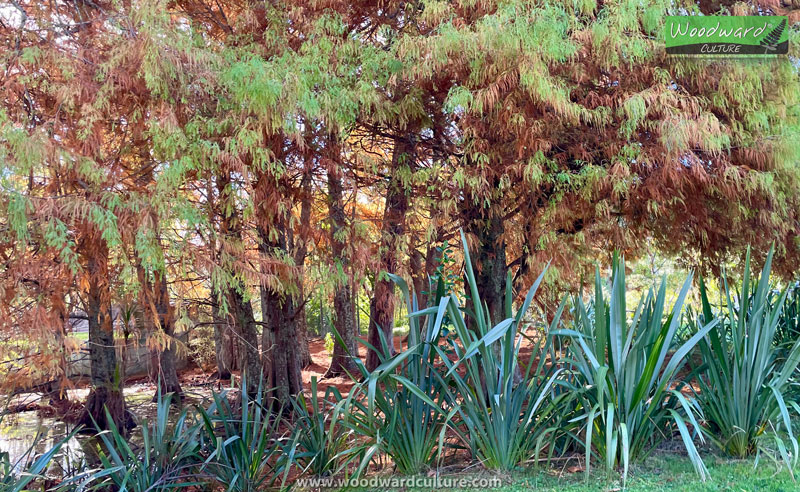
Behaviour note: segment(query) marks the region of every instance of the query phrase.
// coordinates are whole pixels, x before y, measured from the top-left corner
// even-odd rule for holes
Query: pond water
[[[43,418],[35,411],[27,411],[5,416],[0,424],[0,451],[8,452],[11,463],[17,473],[22,472],[27,460],[32,459],[49,450],[59,441],[69,434],[71,428],[65,423],[52,418]],[[63,468],[78,463],[85,454],[83,447],[87,439],[77,436],[69,439],[63,446],[59,455],[55,461],[58,466]]]
[[[7,452],[12,465],[18,473],[24,468],[26,461],[48,451],[60,440],[69,434],[74,426],[50,417],[43,417],[36,411],[24,411],[3,416],[0,422],[0,452]],[[62,446],[51,467],[50,474],[57,475],[84,467],[94,461],[93,452],[96,442],[93,437],[86,435],[75,435]],[[149,384],[139,384],[126,387],[124,393],[127,405],[140,423],[145,419],[155,415],[157,405],[151,401],[154,393],[154,387]],[[210,388],[203,387],[186,388],[185,404],[206,404],[210,399]],[[69,390],[68,395],[72,401],[80,401],[88,395],[88,389]],[[39,400],[42,395],[34,394],[19,395],[15,400],[28,402]],[[138,426],[131,437],[131,442],[136,443],[141,435]],[[169,416],[176,420],[180,411],[175,407]]]

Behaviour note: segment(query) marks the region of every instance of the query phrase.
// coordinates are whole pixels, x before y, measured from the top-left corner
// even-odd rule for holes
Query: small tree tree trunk
[[[260,289],[263,320],[262,335],[263,369],[269,388],[275,390],[271,396],[275,398],[276,407],[290,408],[291,400],[302,391],[301,362],[301,347],[305,341],[298,336],[295,321],[295,302],[290,292],[279,292],[273,288],[262,285]],[[274,257],[276,251],[285,253],[287,245],[285,229],[280,222],[272,226],[278,229],[277,241],[270,241],[269,236],[262,228],[258,228],[260,242],[259,248],[264,257]],[[289,274],[287,282],[292,282],[293,275]]]
[[[346,245],[341,236],[342,232],[346,226],[346,216],[343,203],[341,178],[337,174],[338,170],[328,171],[328,185],[329,191],[328,198],[331,223],[330,232],[330,239],[332,246],[334,262],[337,266],[337,270],[344,274],[344,278],[340,278],[334,290],[334,328],[341,340],[336,340],[331,363],[324,377],[331,377],[357,371],[354,357],[358,357],[357,348],[355,315],[351,289],[349,285],[350,281],[350,274],[349,259],[345,250]]]
[[[381,254],[378,276],[370,306],[370,316],[368,332],[368,342],[376,349],[382,352],[384,357],[391,357],[395,352],[393,337],[394,317],[396,307],[395,288],[394,282],[387,277],[386,273],[395,274],[398,269],[400,240],[405,231],[406,214],[409,206],[409,201],[401,175],[401,168],[409,165],[412,158],[413,147],[407,139],[401,139],[396,143],[393,151],[391,177],[388,186],[381,230],[380,250]],[[380,354],[370,348],[367,352],[366,366],[369,371],[373,370],[380,364]]]
[[[164,350],[157,352],[157,380],[163,393],[173,393],[181,398],[183,393],[178,377],[176,360],[177,342],[174,336],[174,312],[169,297],[166,280],[162,273],[156,271],[153,291],[156,311],[163,331],[168,340],[168,344]],[[154,401],[158,396],[154,395]]]
[[[415,298],[419,308],[421,309],[427,306],[428,276],[425,270],[424,259],[422,252],[415,247],[409,252],[409,266]]]
[[[234,333],[237,338],[237,345],[241,348],[240,355],[240,367],[243,371],[246,379],[247,389],[250,394],[255,394],[261,376],[261,365],[256,324],[251,303],[245,296],[246,285],[234,285],[226,288],[225,293],[229,310],[228,318],[234,326]],[[230,190],[230,175],[226,172],[217,176],[217,186],[221,204],[224,210],[220,222],[220,235],[226,240],[238,244],[242,243],[241,219]]]
[[[238,339],[238,343],[242,348],[240,356],[240,366],[243,372],[249,394],[255,395],[262,375],[258,341],[258,335],[251,302],[245,299],[244,295],[235,288],[230,288],[228,292],[228,303],[230,307],[230,317],[233,322],[235,335]]]
[[[51,294],[51,305],[54,312],[57,313],[59,325],[55,336],[57,341],[57,355],[59,366],[59,371],[58,380],[48,383],[46,391],[51,406],[57,409],[59,413],[69,408],[69,400],[66,392],[62,391],[63,387],[63,383],[67,381],[68,375],[68,353],[65,342],[68,335],[67,328],[69,325],[69,318],[62,288],[59,286],[56,291]]]
[[[505,302],[505,290],[508,269],[507,265],[506,246],[504,235],[504,226],[502,218],[492,213],[488,219],[474,220],[472,230],[479,240],[478,249],[473,256],[477,265],[475,269],[475,279],[481,299],[488,311],[490,321],[493,326],[506,319]],[[514,372],[514,380],[517,385],[522,381],[522,373],[518,364]],[[474,311],[474,307],[471,299],[467,306]],[[499,344],[495,344],[495,353],[499,355]]]
[[[102,430],[110,429],[109,423],[106,417],[106,408],[112,420],[121,433],[126,433],[134,425],[127,411],[122,391],[119,368],[117,364],[112,317],[111,294],[109,286],[109,250],[99,231],[94,224],[87,224],[88,233],[82,249],[87,261],[88,286],[87,301],[87,309],[89,329],[88,338],[90,354],[91,389],[83,412],[78,422],[88,429],[95,429],[95,424]]]
[[[503,237],[504,229],[502,218],[492,215],[487,221],[481,220],[471,229],[479,241],[478,249],[472,256],[477,265],[474,264],[476,281],[481,300],[488,308],[491,323],[496,324],[505,319],[505,312],[504,301],[507,270],[505,241]]]
[[[311,216],[311,168],[314,164],[310,161],[306,166],[306,170],[301,182],[301,204],[300,223],[301,233],[299,239],[295,234],[294,259],[297,268],[298,282],[297,288],[299,305],[295,307],[296,313],[294,317],[297,334],[301,368],[310,365],[312,361],[309,346],[308,323],[307,325],[304,279],[305,271],[305,260],[308,253],[308,243],[306,239],[305,229],[310,224]]]
[[[219,379],[230,379],[232,371],[237,369],[235,362],[236,361],[235,338],[232,327],[222,315],[215,295],[212,295],[212,320],[214,324],[214,333],[215,353]]]

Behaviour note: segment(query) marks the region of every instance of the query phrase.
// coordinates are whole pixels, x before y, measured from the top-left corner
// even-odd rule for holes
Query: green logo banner
[[[788,53],[788,39],[789,29],[787,16],[667,16],[665,29],[666,50],[668,54],[724,56],[736,56],[749,55],[768,56]]]

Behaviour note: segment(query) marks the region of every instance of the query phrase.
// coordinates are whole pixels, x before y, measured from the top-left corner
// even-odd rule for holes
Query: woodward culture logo
[[[788,53],[788,38],[789,30],[786,16],[668,16],[665,28],[667,54],[730,56],[768,56]]]

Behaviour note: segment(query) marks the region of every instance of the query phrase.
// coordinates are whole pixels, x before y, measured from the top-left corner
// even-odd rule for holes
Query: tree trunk
[[[68,352],[65,343],[68,334],[67,329],[69,325],[69,316],[64,298],[63,287],[57,286],[55,291],[51,295],[51,309],[58,315],[58,330],[55,335],[57,343],[56,355],[59,365],[59,376],[57,381],[52,381],[48,383],[46,390],[50,405],[54,408],[61,414],[69,408],[69,399],[66,391],[64,391],[65,384],[68,380]]]
[[[305,233],[301,232],[299,239],[295,236],[294,261],[298,271],[298,298],[299,305],[295,307],[296,312],[294,320],[296,328],[301,367],[306,367],[312,363],[309,347],[309,339],[305,297],[304,280],[305,270],[304,266],[306,257],[308,253],[308,244]],[[310,165],[307,165],[307,169],[301,181],[301,190],[302,196],[301,201],[300,224],[301,229],[309,227],[311,218],[311,180]]]
[[[334,291],[334,329],[341,340],[336,340],[330,367],[324,377],[332,377],[344,374],[349,372],[354,374],[357,368],[354,357],[358,357],[354,306],[352,296],[349,262],[345,249],[345,243],[340,236],[346,225],[346,216],[343,203],[341,178],[334,172],[328,171],[328,195],[331,224],[330,231],[330,239],[332,246],[334,263],[343,278],[339,279]]]
[[[236,338],[232,326],[224,318],[220,312],[220,308],[216,296],[212,295],[212,320],[214,324],[214,337],[216,361],[218,370],[218,378],[225,380],[230,379],[232,371],[237,370],[236,359]]]
[[[256,324],[251,302],[236,288],[230,288],[227,292],[227,296],[229,308],[229,318],[232,322],[237,342],[242,349],[240,355],[239,366],[242,370],[247,387],[248,394],[255,395],[262,375]]]
[[[89,224],[87,237],[82,248],[87,261],[88,286],[87,301],[87,311],[89,328],[88,339],[90,355],[91,388],[84,411],[79,419],[79,423],[92,430],[97,426],[100,430],[107,430],[110,426],[105,414],[107,409],[113,422],[122,433],[127,433],[134,425],[126,408],[115,351],[110,287],[109,282],[109,248],[94,224]]]
[[[409,253],[409,268],[411,275],[412,283],[414,291],[413,296],[417,303],[418,308],[423,310],[427,305],[427,296],[429,288],[429,277],[425,269],[423,260],[424,260],[422,253],[414,246]]]
[[[162,273],[156,271],[153,290],[156,312],[162,329],[168,340],[168,344],[165,349],[157,353],[157,380],[163,394],[173,393],[180,398],[183,394],[177,374],[177,341],[174,337],[174,312],[170,300],[165,277]],[[156,393],[154,400],[158,397]]]
[[[505,289],[508,269],[506,255],[506,245],[504,237],[504,226],[502,218],[496,215],[492,215],[487,219],[474,221],[472,230],[478,239],[478,250],[472,255],[477,265],[474,269],[477,288],[483,303],[488,310],[490,321],[490,328],[506,319],[505,304]],[[522,374],[518,364],[514,373],[514,382],[518,385],[522,380]],[[499,345],[495,344],[495,353],[499,356]],[[467,306],[474,310],[471,299]]]
[[[291,400],[302,391],[301,360],[301,348],[305,341],[298,336],[295,321],[295,303],[289,288],[281,292],[262,285],[260,289],[263,321],[262,334],[263,367],[264,375],[267,380],[267,387],[274,391],[270,396],[275,398],[276,407],[290,408]],[[287,246],[285,228],[278,222],[272,226],[278,229],[277,241],[270,241],[268,233],[259,227],[258,231],[260,240],[259,249],[264,257],[275,257],[277,253],[285,254]],[[289,281],[296,280],[289,275]]]
[[[309,366],[312,362],[309,345],[308,324],[306,314],[306,306],[304,300],[305,290],[302,285],[298,287],[300,297],[300,302],[303,303],[296,307],[295,323],[297,334],[297,342],[301,369]]]
[[[406,214],[409,206],[409,200],[401,176],[405,174],[401,172],[401,166],[409,166],[413,147],[407,140],[401,139],[395,145],[391,163],[392,169],[388,186],[381,230],[380,250],[381,254],[378,276],[370,306],[370,318],[368,332],[368,342],[381,353],[371,349],[367,351],[366,367],[372,372],[379,364],[382,356],[386,358],[391,357],[395,352],[393,333],[396,302],[394,282],[389,279],[386,273],[395,274],[398,269],[400,240],[405,231]]]
[[[505,242],[503,237],[504,229],[502,218],[493,215],[487,219],[483,219],[472,222],[471,232],[475,235],[478,241],[477,250],[470,253],[474,262],[473,266],[477,286],[482,302],[487,306],[492,326],[505,319],[504,298],[506,277],[507,271]],[[471,299],[468,305],[472,306]]]
[[[240,367],[246,380],[248,393],[255,394],[261,377],[261,365],[256,324],[250,299],[246,299],[245,292],[247,286],[243,284],[228,286],[225,290],[225,294],[228,305],[228,318],[232,323],[239,347],[241,347],[240,356]],[[235,206],[235,202],[230,194],[230,176],[226,173],[221,173],[217,178],[217,187],[223,212],[220,223],[220,233],[224,241],[228,241],[238,244],[242,243],[241,220]]]
[[[221,312],[219,296],[221,292],[212,291],[210,298],[214,331],[215,355],[219,379],[230,380],[233,371],[238,370],[237,359],[237,338],[233,327]],[[225,212],[219,213],[216,208],[214,197],[214,180],[209,175],[206,179],[207,211],[209,224],[215,224],[219,216],[224,216]],[[227,193],[224,188],[229,181],[224,173],[216,178],[218,195],[222,198],[227,198]],[[220,256],[216,240],[213,235],[209,237],[208,244],[210,256],[214,258],[214,262],[219,262]],[[223,229],[221,223],[219,231]]]

